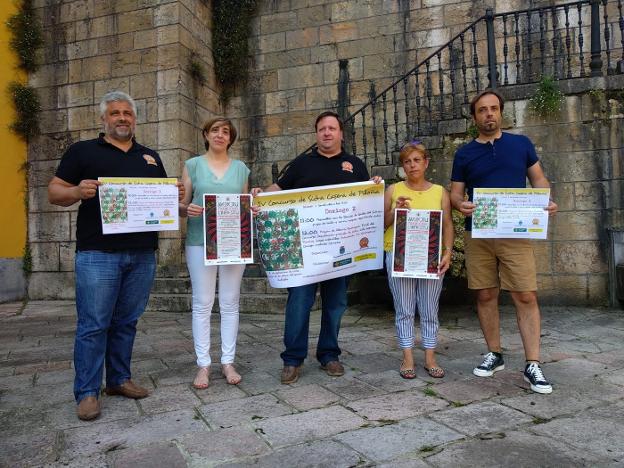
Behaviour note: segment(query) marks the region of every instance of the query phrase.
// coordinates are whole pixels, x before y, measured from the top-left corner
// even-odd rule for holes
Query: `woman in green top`
[[[202,199],[204,194],[233,193],[248,193],[249,170],[243,162],[231,159],[228,154],[228,150],[236,139],[237,133],[231,121],[225,118],[214,118],[205,123],[202,130],[206,153],[192,158],[186,161],[182,176],[182,181],[185,187],[185,196],[180,205],[180,216],[188,216],[186,246],[186,259],[192,286],[192,329],[198,369],[193,385],[197,389],[208,388],[211,359],[209,354],[210,342],[210,319],[215,297],[217,271],[219,276],[219,308],[220,306],[222,352],[221,356],[222,372],[229,384],[239,384],[241,377],[233,366],[239,322],[239,307],[240,287],[245,266],[244,264],[209,266],[204,265],[203,244],[203,204]]]

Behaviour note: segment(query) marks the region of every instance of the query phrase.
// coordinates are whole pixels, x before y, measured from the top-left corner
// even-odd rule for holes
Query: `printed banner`
[[[369,182],[326,186],[319,188],[260,193],[254,200],[254,204],[262,208],[255,217],[259,251],[271,286],[277,288],[300,286],[356,273],[362,271],[383,268],[383,206],[384,185]]]
[[[252,245],[253,230],[252,226],[251,195],[245,194],[204,194],[203,202],[204,212],[204,265],[244,264],[253,262]]]
[[[173,178],[138,178],[102,177],[97,179],[103,184],[98,187],[103,234],[111,234],[156,231],[179,230],[177,180]]]
[[[392,277],[400,277],[438,279],[438,268],[441,258],[442,220],[442,210],[418,210],[396,209],[394,222],[393,259]]]
[[[473,198],[476,208],[472,215],[472,238],[510,238],[547,239],[548,213],[544,208],[549,205],[550,189],[546,188],[505,189],[493,188],[475,188]]]

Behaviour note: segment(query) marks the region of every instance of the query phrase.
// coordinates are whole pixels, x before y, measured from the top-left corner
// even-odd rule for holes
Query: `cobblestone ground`
[[[337,379],[326,376],[310,354],[299,382],[289,386],[279,384],[282,316],[257,314],[242,316],[236,360],[244,380],[237,386],[228,386],[214,365],[208,390],[191,389],[194,361],[189,314],[148,313],[141,319],[133,359],[134,379],[151,390],[150,397],[137,401],[102,395],[102,416],[92,423],[77,420],[72,393],[72,355],[75,320],[73,302],[31,302],[22,310],[21,304],[0,305],[0,466],[222,466],[343,467],[358,466],[418,467],[433,466],[623,466],[624,454],[624,310],[569,308],[543,309],[543,369],[555,386],[552,395],[533,395],[522,380],[523,349],[512,309],[503,308],[502,326],[507,368],[491,378],[476,378],[471,373],[485,349],[477,319],[470,308],[442,309],[439,362],[447,371],[445,379],[430,379],[422,368],[422,353],[416,350],[418,378],[410,381],[399,378],[400,354],[395,345],[392,312],[355,306],[346,313],[340,337],[347,374]],[[318,313],[311,320],[311,350],[318,331]],[[214,333],[213,358],[218,363],[218,333]]]

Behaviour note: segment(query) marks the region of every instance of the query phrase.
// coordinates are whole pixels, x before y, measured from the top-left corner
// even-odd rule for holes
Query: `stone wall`
[[[169,176],[180,176],[183,161],[202,148],[198,127],[203,119],[219,112],[218,94],[212,67],[209,6],[199,0],[175,1],[140,1],[136,0],[86,1],[41,0],[34,2],[44,27],[46,44],[43,53],[43,66],[29,81],[37,88],[43,104],[41,119],[42,135],[29,144],[30,180],[29,239],[33,255],[33,272],[28,293],[32,299],[73,297],[73,264],[77,205],[67,208],[50,205],[47,200],[46,187],[64,151],[72,142],[97,136],[101,128],[98,107],[102,95],[111,90],[126,91],[136,99],[138,109],[137,140],[159,151]],[[182,261],[181,231],[163,235],[160,242],[159,265],[178,267]],[[204,87],[198,86],[188,73],[190,51],[196,51],[206,71],[208,82]]]

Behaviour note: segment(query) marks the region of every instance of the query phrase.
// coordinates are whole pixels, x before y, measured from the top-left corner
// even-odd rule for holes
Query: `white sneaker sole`
[[[483,377],[488,377],[493,375],[494,373],[504,369],[505,368],[504,364],[503,364],[499,366],[495,368],[494,368],[490,371],[483,370],[478,368],[474,368],[472,373],[476,376]]]
[[[523,376],[525,382],[530,384],[530,386],[531,390],[537,393],[544,394],[548,394],[552,393],[552,386],[548,387],[540,387],[532,384],[529,379],[525,376]]]

